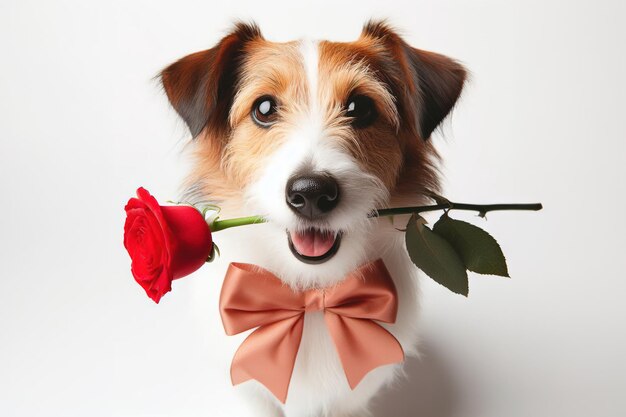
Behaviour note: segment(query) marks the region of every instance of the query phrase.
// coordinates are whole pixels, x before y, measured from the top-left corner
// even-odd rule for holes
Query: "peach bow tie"
[[[392,334],[373,320],[394,324],[397,312],[397,296],[395,286],[383,262],[379,259],[361,267],[350,274],[338,285],[321,290],[294,291],[270,272],[251,264],[231,263],[227,272],[220,296],[220,311],[226,334],[233,335],[257,327],[243,342],[234,356],[231,367],[231,378],[234,385],[253,379],[261,383],[285,404],[290,381],[303,332],[304,312],[323,311],[326,324],[335,346],[350,387],[354,389],[368,372],[380,366],[404,361],[404,353],[399,343]]]

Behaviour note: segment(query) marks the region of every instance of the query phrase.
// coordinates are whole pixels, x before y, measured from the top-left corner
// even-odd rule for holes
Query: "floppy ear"
[[[160,74],[161,81],[170,103],[185,122],[189,128],[193,137],[197,137],[206,126],[221,132],[227,130],[228,116],[233,99],[238,76],[238,69],[242,60],[246,43],[254,39],[263,38],[259,29],[255,24],[237,23],[232,31],[226,36],[213,48],[188,55],[167,67]]]
[[[399,98],[400,111],[411,128],[423,139],[428,139],[433,132],[450,112],[460,96],[467,74],[463,66],[454,60],[443,55],[414,48],[409,45],[384,22],[369,22],[364,27],[362,36],[373,38],[384,43],[387,58],[394,62],[385,66],[389,69],[393,68],[391,75],[387,75],[387,81],[394,85],[390,87]]]
[[[450,112],[460,96],[466,77],[466,71],[459,63],[445,56],[435,53],[408,47],[406,53],[417,81],[417,92],[419,96],[418,125],[421,138],[428,139],[433,132]]]

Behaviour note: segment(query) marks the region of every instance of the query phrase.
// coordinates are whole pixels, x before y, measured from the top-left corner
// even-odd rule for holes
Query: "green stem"
[[[211,230],[213,232],[215,232],[230,228],[235,227],[254,224],[267,222],[262,216],[249,216],[247,217],[235,218],[231,219],[219,220],[212,223]]]
[[[430,211],[445,210],[461,210],[476,211],[483,216],[488,212],[492,211],[509,210],[522,210],[537,211],[543,208],[541,203],[525,204],[495,204],[483,205],[462,203],[446,202],[448,203],[423,206],[390,208],[384,209],[379,209],[368,217],[378,217],[418,213]],[[234,227],[262,223],[268,221],[261,216],[249,216],[245,217],[214,221],[211,227],[211,231],[215,232]]]
[[[524,210],[537,211],[543,208],[541,203],[521,204],[494,204],[484,205],[461,203],[448,202],[446,203],[424,206],[410,207],[400,207],[396,208],[380,209],[373,213],[370,217],[390,216],[404,214],[409,214],[449,209],[476,211],[483,215],[490,211],[511,210]]]

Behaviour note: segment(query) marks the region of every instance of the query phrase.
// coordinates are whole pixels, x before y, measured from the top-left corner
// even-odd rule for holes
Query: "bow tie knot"
[[[304,307],[305,312],[310,312],[323,311],[325,308],[325,290],[310,290],[305,292],[305,309]]]
[[[220,298],[220,311],[226,334],[232,335],[256,328],[244,341],[235,354],[231,367],[231,378],[234,385],[252,379],[258,380],[282,402],[286,401],[288,389],[304,327],[304,315],[308,312],[323,311],[325,321],[346,375],[349,386],[353,389],[370,370],[383,365],[402,362],[404,358],[403,350],[393,335],[375,321],[394,324],[397,312],[397,296],[394,284],[383,262],[379,259],[361,267],[347,276],[340,284],[323,289],[312,289],[298,292],[285,285],[281,280],[268,271],[250,264],[232,263],[227,271]]]

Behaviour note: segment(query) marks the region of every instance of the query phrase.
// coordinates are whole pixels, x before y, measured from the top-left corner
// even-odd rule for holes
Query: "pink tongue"
[[[335,241],[335,237],[333,233],[322,232],[315,230],[309,230],[305,232],[291,233],[291,239],[294,246],[298,253],[305,256],[312,257],[317,257],[325,255],[332,247]]]

